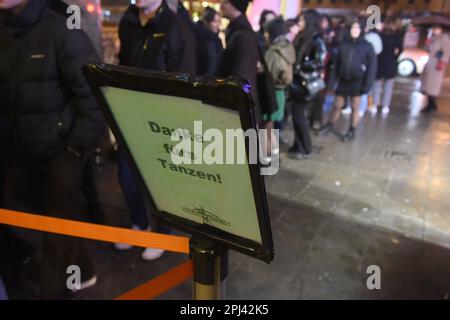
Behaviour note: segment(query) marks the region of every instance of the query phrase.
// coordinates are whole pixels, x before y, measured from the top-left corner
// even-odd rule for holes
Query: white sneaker
[[[372,115],[376,115],[378,111],[378,107],[374,105],[373,105],[369,107],[369,110]]]
[[[349,107],[344,107],[346,108],[342,109],[342,111],[341,111],[343,115],[350,115],[352,113],[352,109]]]
[[[388,106],[384,106],[382,109],[382,114],[385,115],[389,114],[390,110],[390,107]]]
[[[79,288],[73,289],[72,291],[74,292],[82,290],[89,288],[93,286],[97,283],[97,276],[93,276],[92,278],[86,281],[81,283]]]
[[[141,255],[141,258],[146,261],[152,261],[158,259],[162,256],[165,251],[160,249],[146,248]]]
[[[114,245],[115,249],[120,251],[124,251],[132,249],[132,246],[128,244],[124,243],[115,243]],[[140,228],[138,226],[134,225],[132,227],[133,230],[140,231]]]

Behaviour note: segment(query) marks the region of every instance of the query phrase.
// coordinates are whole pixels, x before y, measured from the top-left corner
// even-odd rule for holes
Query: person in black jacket
[[[262,59],[258,47],[256,36],[245,14],[249,1],[247,0],[224,0],[221,5],[222,15],[231,21],[226,32],[226,47],[223,56],[219,75],[224,77],[233,76],[239,76],[249,81],[251,88],[252,95],[256,105],[255,109],[255,117],[258,123],[261,121],[261,113],[259,109],[257,89],[257,69],[258,63]]]
[[[382,105],[382,114],[385,115],[389,113],[392,99],[395,80],[397,73],[397,64],[398,58],[403,49],[403,40],[399,32],[397,32],[396,21],[386,21],[386,26],[381,35],[383,50],[378,56],[378,67],[375,84],[373,90],[373,103],[372,110],[377,110],[378,106]],[[382,90],[383,92],[383,98],[381,99]]]
[[[184,24],[181,18],[176,15],[167,5],[166,0],[138,0],[135,5],[131,5],[125,13],[120,22],[119,27],[119,37],[121,44],[121,49],[119,55],[119,63],[123,65],[137,67],[152,70],[175,72],[190,72],[195,71],[195,58],[193,62],[185,57],[192,55],[190,51],[194,51],[193,56],[195,57],[195,48],[192,48],[184,37],[183,28]]]
[[[266,24],[276,18],[276,14],[274,11],[270,10],[263,10],[260,17],[259,24],[259,29],[256,33],[258,42],[258,46],[259,46],[261,51],[265,53],[268,47],[267,40],[265,37],[265,31],[266,33],[265,26]]]
[[[218,35],[220,31],[220,22],[221,18],[220,14],[211,7],[207,7],[204,12],[200,21],[196,25],[197,47],[197,73],[201,75],[213,76],[218,74],[223,52],[223,45]]]
[[[169,8],[165,0],[141,0],[130,6],[122,18],[119,27],[119,36],[121,43],[121,50],[119,54],[119,62],[123,65],[158,71],[181,72],[195,72],[195,62],[190,61],[191,57],[195,57],[195,46],[190,46],[188,41],[184,36],[183,28],[187,28],[184,20]],[[136,178],[124,153],[119,147],[118,165],[119,182],[123,192],[126,203],[130,211],[133,228],[139,230],[151,230],[144,198]],[[157,259],[165,252],[158,249],[148,248],[141,255],[142,259],[149,261]],[[163,233],[170,233],[170,229],[155,223],[156,232]],[[126,250],[132,248],[128,244],[116,243],[115,247],[119,250]]]
[[[376,56],[372,45],[364,39],[365,24],[360,20],[352,20],[349,26],[349,30],[343,42],[335,53],[332,59],[330,86],[337,84],[335,104],[329,122],[321,129],[320,134],[327,134],[333,131],[333,126],[338,120],[347,98],[351,98],[352,112],[352,116],[351,125],[347,133],[342,138],[343,143],[355,138],[355,131],[360,119],[359,111],[361,96],[368,93],[373,86],[376,74],[377,64]]]
[[[82,220],[80,198],[82,171],[87,151],[94,147],[107,126],[82,72],[82,67],[97,56],[86,34],[79,30],[69,30],[66,26],[66,19],[48,8],[45,0],[5,0],[0,2],[0,146],[2,153],[0,160],[0,176],[3,181],[15,168],[24,169],[31,181],[34,196],[39,200],[37,207],[32,209],[39,213],[74,220]],[[95,283],[96,279],[92,263],[81,240],[57,235],[45,234],[43,244],[43,255],[42,296],[46,298],[62,298],[68,291],[66,284],[67,277],[66,270],[69,265],[79,265],[82,271],[82,288]]]
[[[297,53],[297,59],[294,70],[294,80],[299,71],[308,75],[315,74],[319,76],[323,72],[325,60],[327,54],[326,45],[321,36],[320,22],[321,18],[320,14],[314,10],[307,10],[300,16],[299,23],[300,31],[294,43]],[[301,98],[296,100],[292,95],[292,114],[295,136],[294,144],[289,151],[288,156],[293,159],[300,160],[306,158],[312,151],[312,146],[308,116],[308,112],[320,97],[318,94],[310,99]]]

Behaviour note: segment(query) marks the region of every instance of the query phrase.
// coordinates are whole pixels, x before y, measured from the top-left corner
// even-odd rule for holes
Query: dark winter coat
[[[139,17],[139,10],[133,5],[130,6],[122,18],[119,27],[119,36],[121,43],[121,49],[119,55],[119,62],[123,65],[137,67],[151,70],[175,72],[182,72],[193,73],[195,70],[195,62],[190,61],[189,57],[193,56],[195,60],[195,48],[190,47],[184,37],[182,29],[184,24],[176,14],[172,12],[164,1],[154,18],[142,27]],[[193,50],[194,53],[189,54],[189,50]]]
[[[397,73],[397,61],[400,54],[403,49],[403,42],[401,37],[399,33],[381,33],[381,37],[383,46],[383,51],[378,56],[378,62],[377,79],[391,79],[395,77]]]
[[[221,61],[224,50],[220,39],[217,34],[214,33],[201,21],[196,24],[196,32],[195,32],[197,39],[197,73],[201,75],[205,75],[212,76],[218,74]]]
[[[257,63],[261,60],[258,46],[255,34],[249,22],[244,14],[243,14],[231,22],[226,33],[226,42],[227,46],[224,52],[220,70],[220,76],[226,77],[234,75],[248,80],[251,86],[251,91],[256,104],[255,113],[258,122],[260,119],[260,111],[258,106],[257,81]]]
[[[357,40],[349,39],[345,40],[334,53],[332,60],[330,85],[332,85],[337,82],[337,87],[336,94],[340,96],[359,96],[368,93],[371,89],[374,83],[377,69],[377,59],[372,45],[361,37]]]
[[[104,119],[82,72],[82,66],[97,56],[87,35],[80,30],[69,30],[66,26],[66,19],[47,7],[45,0],[34,0],[28,2],[17,16],[5,11],[0,15],[0,147],[2,155],[0,161],[34,160],[47,158],[62,152],[67,145],[80,150],[92,148],[104,131],[105,127]]]

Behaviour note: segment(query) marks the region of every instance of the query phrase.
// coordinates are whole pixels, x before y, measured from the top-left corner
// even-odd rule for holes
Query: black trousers
[[[318,123],[322,124],[323,118],[323,106],[325,101],[326,95],[326,90],[322,90],[311,102],[310,104],[311,108],[310,121],[310,126],[312,126],[316,123]]]
[[[81,198],[83,167],[86,160],[67,151],[60,154],[48,160],[10,166],[4,166],[0,168],[0,192],[5,193],[4,187],[8,174],[17,168],[25,170],[26,176],[30,183],[30,191],[37,200],[36,204],[35,213],[60,218],[72,220],[83,220],[81,204]],[[66,282],[69,276],[66,269],[72,265],[80,266],[82,282],[91,278],[94,274],[94,266],[82,239],[71,237],[46,233],[45,232],[43,242],[42,272],[41,279],[41,298],[49,299],[65,298],[69,292]]]
[[[299,152],[306,155],[312,153],[312,144],[311,139],[309,122],[308,115],[308,111],[312,102],[305,101],[293,100],[292,103],[292,116],[294,127],[295,137],[294,144],[289,151],[294,152]]]

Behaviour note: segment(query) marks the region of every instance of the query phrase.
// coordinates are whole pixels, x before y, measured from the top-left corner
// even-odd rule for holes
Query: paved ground
[[[318,152],[308,160],[292,161],[282,152],[282,167],[279,174],[266,179],[276,254],[273,264],[268,265],[236,253],[231,253],[229,277],[227,281],[227,298],[235,299],[448,299],[450,291],[450,97],[450,88],[445,89],[446,94],[439,100],[440,112],[432,116],[417,115],[422,98],[414,89],[417,82],[409,80],[399,80],[396,86],[393,108],[388,117],[366,115],[357,133],[357,140],[343,145],[336,136],[313,138]],[[168,253],[156,262],[142,262],[139,258],[140,249],[120,253],[113,250],[110,245],[91,241],[90,245],[97,263],[99,279],[98,285],[79,295],[78,299],[110,299],[146,281],[185,260],[184,256]],[[126,225],[127,213],[116,179],[115,166],[105,165],[99,173],[99,183],[103,191],[103,202],[108,213],[108,225]],[[372,264],[381,268],[381,290],[368,290],[366,286],[367,268]],[[161,297],[167,299],[189,299],[191,295],[191,282],[172,290]],[[15,290],[15,298],[32,298],[34,286],[26,286],[31,292]],[[20,231],[24,236],[36,242],[40,235],[36,232]],[[348,118],[343,118],[339,130],[343,131]]]

